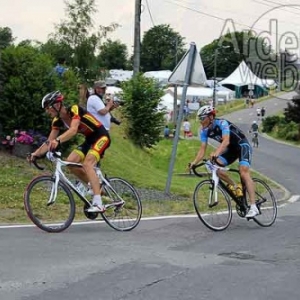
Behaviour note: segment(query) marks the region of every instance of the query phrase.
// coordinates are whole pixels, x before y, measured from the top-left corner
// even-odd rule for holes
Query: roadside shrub
[[[286,124],[281,124],[278,126],[278,130],[277,133],[278,137],[286,140],[293,141],[297,141],[299,140],[298,131],[298,126],[295,122],[291,122]]]
[[[284,117],[276,116],[270,116],[266,118],[265,118],[262,123],[262,132],[269,132],[273,131],[275,126],[278,125],[285,123],[286,124]]]

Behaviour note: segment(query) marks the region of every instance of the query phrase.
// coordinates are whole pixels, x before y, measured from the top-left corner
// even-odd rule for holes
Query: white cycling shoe
[[[252,218],[258,215],[259,215],[259,211],[256,206],[253,207],[251,206],[249,211],[248,212],[245,217],[248,218]]]
[[[87,212],[96,213],[101,213],[105,212],[105,209],[106,211],[105,205],[101,204],[93,204],[93,206],[87,209]]]

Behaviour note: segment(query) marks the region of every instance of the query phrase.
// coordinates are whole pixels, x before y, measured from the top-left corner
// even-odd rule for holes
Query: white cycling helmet
[[[255,120],[251,123],[256,124],[258,122]]]
[[[212,114],[213,115],[215,116],[215,108],[213,106],[207,105],[203,105],[205,106],[200,107],[197,113],[198,118],[199,117],[207,115],[207,116]]]

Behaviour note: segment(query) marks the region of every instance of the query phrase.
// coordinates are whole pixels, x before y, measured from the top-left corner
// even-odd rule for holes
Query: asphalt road
[[[22,228],[0,228],[1,245],[0,250],[0,299],[9,300],[119,300],[123,299],[168,300],[180,299],[235,300],[262,299],[266,300],[299,299],[300,259],[299,219],[300,203],[296,202],[287,204],[279,209],[277,222],[271,228],[262,228],[253,222],[248,222],[235,216],[229,228],[225,232],[217,233],[207,230],[196,217],[177,218],[171,219],[143,220],[137,228],[131,232],[123,233],[116,232],[103,223],[73,226],[63,233],[57,234],[47,234],[34,227]],[[296,184],[297,154],[299,149],[278,144],[261,138],[261,147],[254,151],[254,168],[258,168],[272,178],[283,184],[288,183],[287,187],[295,194],[300,194]],[[232,120],[236,120],[246,128],[253,118],[249,109],[229,115]],[[264,102],[269,114],[283,104],[285,100],[280,100],[275,106],[275,100]],[[287,179],[295,177],[295,181]]]
[[[300,148],[279,143],[264,137],[260,135],[259,140],[259,148],[253,148],[253,159],[252,168],[271,178],[282,185],[293,194],[300,195],[300,188],[298,176],[300,168],[300,160],[298,159],[300,152]],[[247,133],[253,120],[257,120],[256,113],[256,106],[265,106],[267,112],[266,116],[276,114],[279,110],[283,110],[287,105],[287,103],[294,93],[290,93],[278,98],[276,98],[256,104],[253,108],[245,109],[226,116],[230,121],[235,123],[239,126]],[[249,140],[251,140],[251,136],[249,134]]]

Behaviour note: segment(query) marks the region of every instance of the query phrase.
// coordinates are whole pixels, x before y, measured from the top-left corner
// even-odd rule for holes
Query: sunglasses
[[[203,121],[209,116],[207,115],[202,115],[204,116],[199,116],[199,120],[202,121]]]

